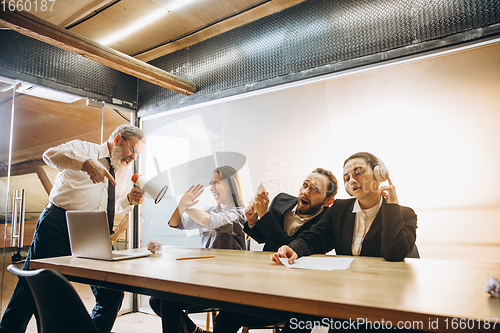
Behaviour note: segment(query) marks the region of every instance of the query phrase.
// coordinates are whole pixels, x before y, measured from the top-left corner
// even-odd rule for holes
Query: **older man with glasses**
[[[144,199],[142,192],[133,186],[130,178],[131,172],[127,172],[127,168],[138,156],[144,148],[145,138],[141,129],[130,125],[122,125],[115,129],[107,141],[101,145],[79,140],[74,140],[47,150],[43,155],[44,161],[50,166],[59,170],[49,197],[49,201],[39,218],[33,238],[23,269],[28,270],[31,259],[71,255],[65,210],[107,210],[111,233],[115,213],[122,215],[131,211],[134,205],[142,203]],[[92,318],[101,332],[110,332],[123,301],[123,291],[102,288],[91,286],[97,302],[92,312]],[[33,313],[22,285],[18,282],[0,323],[0,332],[16,333],[25,331]]]

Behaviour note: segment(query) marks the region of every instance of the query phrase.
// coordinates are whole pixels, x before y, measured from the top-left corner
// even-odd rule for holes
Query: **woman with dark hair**
[[[245,209],[240,177],[236,170],[230,166],[222,166],[215,169],[212,173],[210,183],[210,190],[215,200],[216,204],[204,210],[193,208],[199,201],[197,200],[204,190],[202,185],[192,186],[182,197],[169,222],[169,226],[178,229],[199,229],[201,241],[200,248],[209,248],[246,250],[245,237],[243,227],[246,220],[244,211]],[[177,333],[183,332],[184,326],[188,333],[203,332],[200,328],[196,326],[182,309],[193,310],[199,307],[164,300],[159,298],[152,297],[149,304],[158,316],[162,317],[162,327],[164,333],[168,332]]]

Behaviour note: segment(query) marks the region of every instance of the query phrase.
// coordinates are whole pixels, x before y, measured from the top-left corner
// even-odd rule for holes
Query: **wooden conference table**
[[[118,288],[129,291],[168,298],[172,298],[229,308],[236,311],[252,311],[263,314],[284,312],[364,321],[380,327],[388,327],[389,323],[394,327],[398,325],[439,332],[462,331],[466,328],[476,331],[479,325],[488,332],[500,331],[500,300],[490,297],[484,290],[485,283],[492,275],[500,279],[500,264],[471,262],[412,259],[407,259],[403,262],[388,262],[380,258],[356,257],[347,271],[326,271],[294,269],[270,262],[269,253],[247,251],[164,247],[162,253],[145,258],[113,262],[67,257],[31,260],[32,269],[45,268],[56,270],[74,281]],[[215,255],[208,259],[176,260],[177,257],[204,256]]]

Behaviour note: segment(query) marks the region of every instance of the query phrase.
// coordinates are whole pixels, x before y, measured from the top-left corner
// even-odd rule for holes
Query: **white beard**
[[[127,167],[129,163],[126,163],[122,161],[124,157],[124,150],[122,146],[115,146],[111,154],[111,165],[114,169],[116,173]]]

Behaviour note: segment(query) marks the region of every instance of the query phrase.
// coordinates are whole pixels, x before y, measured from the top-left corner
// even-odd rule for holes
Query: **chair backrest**
[[[66,278],[57,272],[46,269],[33,270],[29,271],[23,270],[14,265],[9,265],[7,269],[12,273],[17,275],[24,287],[32,305],[37,320],[38,332],[43,333],[63,332],[82,333],[100,333],[90,316],[76,291]]]
[[[251,238],[248,234],[246,237],[246,250],[250,251],[251,249],[250,250],[251,242]]]
[[[406,257],[407,258],[420,258],[419,252],[416,244],[413,249]]]

